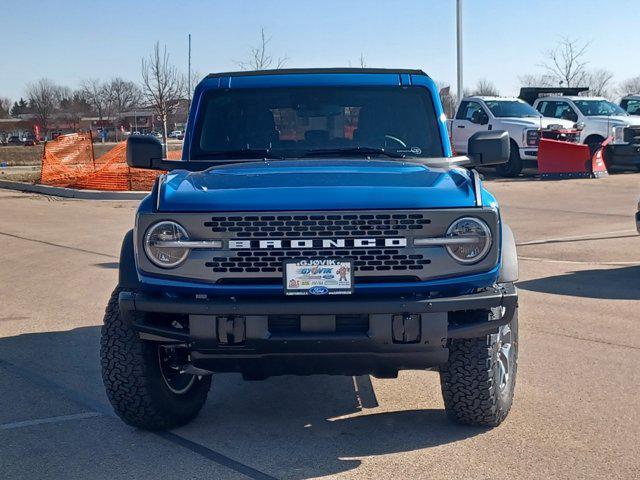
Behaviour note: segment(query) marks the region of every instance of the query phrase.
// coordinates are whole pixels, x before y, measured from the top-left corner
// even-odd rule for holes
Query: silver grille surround
[[[258,284],[282,278],[282,263],[285,258],[314,257],[353,258],[355,280],[371,277],[390,279],[411,277],[418,281],[472,274],[490,270],[497,265],[500,239],[498,214],[496,209],[489,207],[475,208],[441,209],[314,212],[259,212],[203,213],[138,213],[136,235],[139,268],[144,272],[173,279],[190,280],[214,284],[235,280],[249,282],[253,279]],[[186,261],[177,268],[168,270],[157,267],[146,258],[141,242],[147,228],[160,220],[172,220],[181,224],[186,230],[191,241],[222,240],[223,249],[193,249]],[[475,265],[462,265],[453,260],[442,245],[414,246],[413,239],[443,236],[451,223],[464,216],[474,216],[482,219],[489,225],[494,241],[486,257]],[[231,250],[226,247],[229,240],[290,240],[352,238],[399,238],[407,238],[407,247],[309,248]]]

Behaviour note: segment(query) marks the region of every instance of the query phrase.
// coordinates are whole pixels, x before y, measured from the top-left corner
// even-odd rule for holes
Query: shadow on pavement
[[[627,300],[640,300],[640,266],[631,266],[608,269],[580,270],[560,275],[520,282],[516,285],[521,289],[544,293],[602,299]]]
[[[362,461],[354,457],[391,454],[433,447],[458,441],[484,433],[484,429],[459,426],[451,423],[441,409],[415,409],[399,411],[381,411],[369,376],[353,377],[315,376],[307,377],[277,377],[259,382],[245,382],[237,374],[223,374],[215,377],[208,401],[199,417],[190,424],[174,432],[253,468],[277,477],[303,479],[339,473],[358,467]],[[90,399],[95,405],[103,405],[106,400],[102,387],[98,355],[99,341],[99,327],[84,327],[68,331],[26,334],[0,339],[0,359],[47,378],[36,387],[51,389],[56,382],[80,398]],[[400,378],[398,388],[407,388],[407,404],[415,405],[426,388],[419,381],[409,386]],[[138,432],[128,428],[113,428],[95,435],[119,436],[117,444],[127,445]],[[175,458],[158,459],[170,466],[188,452],[183,448],[174,444]],[[56,461],[68,463],[69,472],[76,468],[73,456],[60,451]],[[417,374],[421,379],[435,373],[425,372]],[[12,408],[0,399],[0,408]],[[56,446],[50,444],[45,448],[55,450]],[[37,377],[26,379],[36,383]],[[92,442],[87,440],[87,449]]]
[[[93,264],[96,266],[107,269],[118,269],[119,265],[119,262],[101,262],[103,263],[99,263]]]

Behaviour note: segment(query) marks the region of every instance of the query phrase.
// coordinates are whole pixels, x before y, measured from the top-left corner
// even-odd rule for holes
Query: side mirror
[[[508,133],[506,131],[494,130],[495,131],[477,132],[471,136],[468,142],[468,156],[472,162],[469,166],[482,166],[503,164],[509,162],[510,152],[510,142]]]
[[[153,165],[153,160],[162,160],[164,155],[163,146],[160,140],[150,135],[132,135],[127,139],[126,150],[126,160],[129,167],[150,169]]]

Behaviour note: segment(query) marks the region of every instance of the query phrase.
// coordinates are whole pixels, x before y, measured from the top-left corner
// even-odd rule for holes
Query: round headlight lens
[[[144,249],[147,256],[152,263],[162,268],[174,268],[181,264],[186,258],[189,252],[188,248],[166,245],[171,242],[175,242],[188,240],[188,236],[185,229],[176,222],[168,221],[162,221],[151,226],[147,231],[144,238]]]
[[[457,220],[451,224],[447,231],[447,237],[461,240],[460,244],[456,243],[448,244],[446,248],[449,254],[457,261],[464,264],[470,264],[478,262],[484,258],[490,249],[492,241],[491,231],[486,223],[479,219],[471,217],[465,217]]]

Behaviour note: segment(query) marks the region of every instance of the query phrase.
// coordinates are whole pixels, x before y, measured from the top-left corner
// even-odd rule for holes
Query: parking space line
[[[44,424],[57,423],[66,421],[91,418],[103,415],[98,412],[85,412],[83,413],[57,416],[23,421],[0,424],[0,430],[6,430],[18,428]]]
[[[622,262],[609,262],[587,261],[564,260],[554,259],[550,259],[542,257],[538,257],[522,256],[518,255],[518,259],[521,260],[539,262],[544,262],[564,264],[589,265],[616,266],[631,266],[640,265],[640,261]]]
[[[166,431],[168,432],[155,432],[156,435],[191,451],[206,458],[255,480],[277,480],[276,478],[239,462],[208,448],[208,447],[192,441],[182,436]]]
[[[2,235],[13,238],[33,242],[43,244],[50,246],[67,249],[79,252],[92,254],[109,258],[117,258],[116,256],[100,252],[70,246],[42,240],[25,237],[9,233],[4,232],[0,232],[0,235]]]
[[[277,480],[276,477],[271,476],[202,445],[170,431],[164,432],[147,432],[170,442],[229,469],[237,472],[253,480]],[[117,418],[113,411],[104,407],[94,400],[75,390],[57,383],[38,373],[0,358],[0,366],[8,370],[12,370],[38,386],[52,390],[79,405],[94,411],[88,412],[96,416],[106,416],[112,418]]]
[[[601,240],[625,238],[638,237],[636,230],[628,229],[626,230],[616,231],[594,234],[578,236],[572,236],[555,238],[534,240],[530,241],[517,243],[516,246],[521,246],[538,245],[556,243],[563,243],[585,241]]]
[[[559,336],[572,339],[581,341],[595,343],[615,347],[625,348],[635,350],[640,350],[640,347],[631,345],[612,342],[603,340],[588,338],[571,334],[551,331],[540,329],[533,328],[532,331],[539,334],[544,334],[552,336]]]

